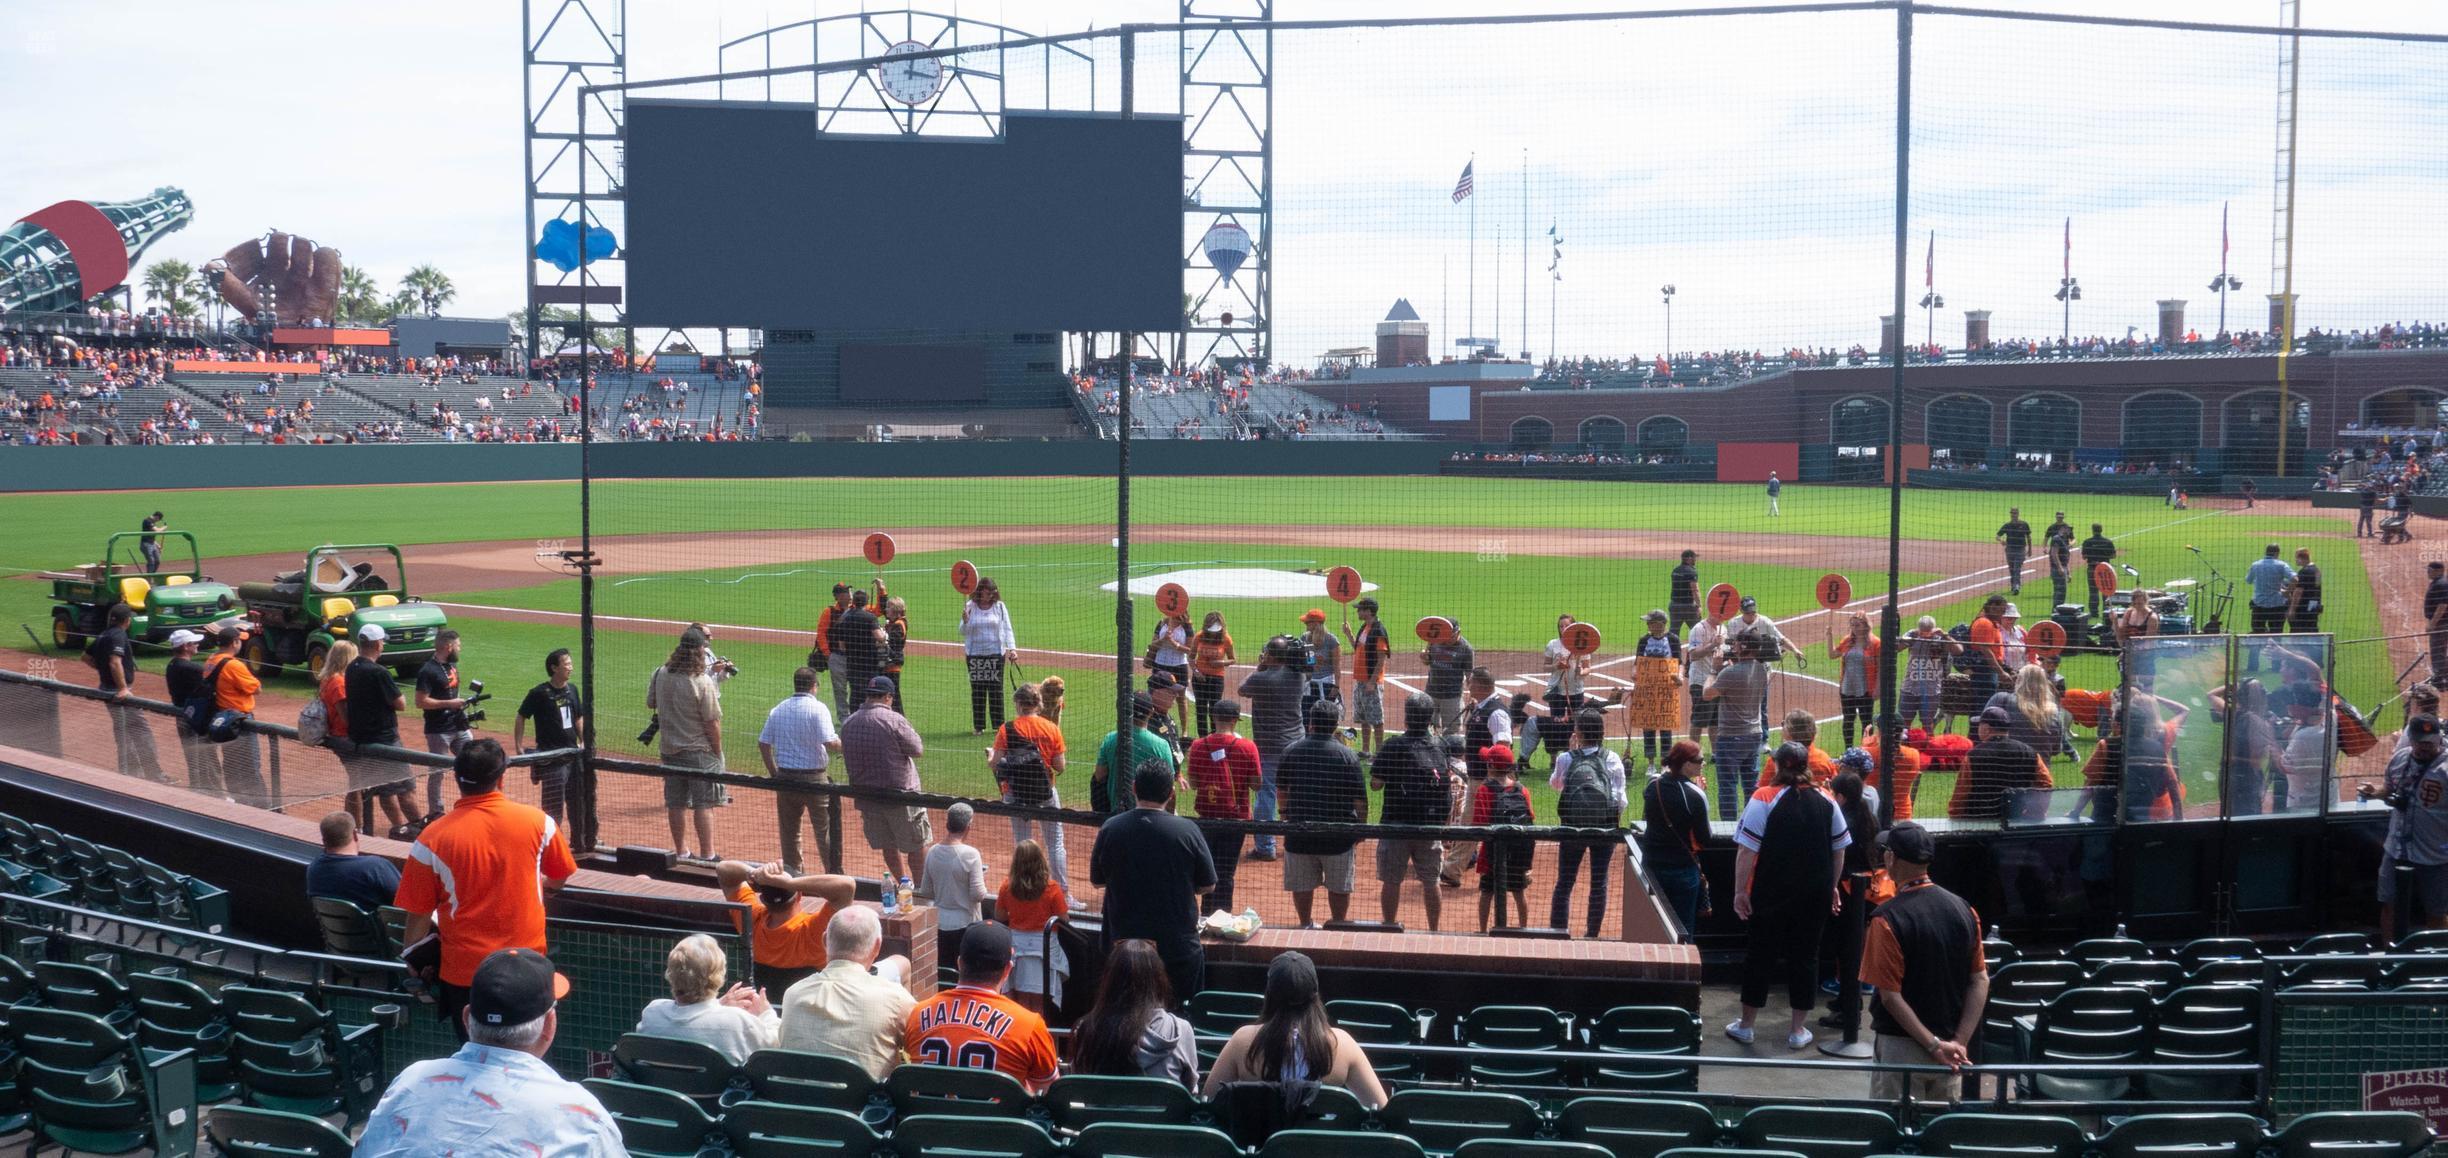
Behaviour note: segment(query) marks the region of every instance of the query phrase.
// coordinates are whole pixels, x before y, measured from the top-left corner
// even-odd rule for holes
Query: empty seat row
[[[227,930],[232,909],[227,891],[189,875],[176,873],[143,858],[7,814],[0,814],[0,876],[7,879],[9,891],[34,898],[55,900],[152,923],[179,926],[217,935]]]
[[[2025,954],[1991,930],[1983,944],[1992,974],[2019,961],[2063,960],[2093,971],[2110,963],[2168,961],[2192,973],[2216,962],[2259,961],[2265,956],[2366,956],[2382,951],[2399,954],[2448,954],[2448,929],[2414,930],[2393,945],[2383,946],[2361,932],[2321,933],[2273,953],[2265,953],[2263,945],[2250,939],[2230,936],[2198,938],[2168,952],[2159,952],[2140,940],[2122,936],[2079,941],[2059,956]]]
[[[1457,1016],[1444,1034],[1435,1033],[1436,1015],[1385,1002],[1340,1000],[1327,1002],[1328,1018],[1371,1052],[1372,1068],[1389,1084],[1439,1078],[1495,1086],[1584,1086],[1631,1091],[1689,1091],[1697,1088],[1695,1067],[1641,1061],[1645,1058],[1697,1055],[1702,1024],[1692,1011],[1676,1006],[1619,1006],[1587,1020],[1548,1007],[1521,1005],[1480,1006]],[[1262,997],[1254,993],[1208,990],[1193,995],[1185,1004],[1185,1013],[1198,1033],[1222,1038],[1257,1019]],[[1380,1048],[1430,1044],[1468,1046],[1480,1055],[1456,1062]],[[1544,1060],[1534,1055],[1559,1049],[1623,1055],[1621,1063]],[[1212,1065],[1218,1043],[1204,1040],[1200,1047],[1203,1065]]]

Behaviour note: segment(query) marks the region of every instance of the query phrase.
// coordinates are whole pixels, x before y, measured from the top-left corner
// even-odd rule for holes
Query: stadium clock
[[[935,98],[945,88],[950,72],[943,57],[925,57],[917,59],[887,59],[876,67],[876,83],[886,96],[905,105],[917,106]],[[903,41],[892,46],[884,55],[890,58],[930,51],[930,46],[916,41]]]

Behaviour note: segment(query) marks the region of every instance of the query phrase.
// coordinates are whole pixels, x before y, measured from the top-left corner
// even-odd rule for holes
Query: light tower
[[[1272,218],[1272,0],[1180,0],[1181,22],[1204,25],[1181,34],[1180,108],[1185,121],[1184,162],[1184,332],[1195,337],[1188,346],[1190,364],[1225,358],[1266,362],[1271,358]],[[1209,257],[1208,235],[1222,224],[1246,230],[1249,245],[1235,272],[1223,269]]]

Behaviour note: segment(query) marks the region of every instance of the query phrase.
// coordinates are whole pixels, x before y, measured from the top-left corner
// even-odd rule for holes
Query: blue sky
[[[1663,338],[1658,285],[1676,283],[1675,344],[1683,349],[1874,342],[1891,270],[1892,16],[1873,13],[1280,34],[1277,44],[1275,303],[1278,354],[1298,363],[1331,346],[1361,344],[1394,297],[1409,297],[1446,342],[1474,315],[1478,331],[1545,356],[1550,325],[1544,232],[1552,220],[1568,241],[1552,319],[1559,349],[1613,356],[1654,353]],[[13,217],[60,198],[113,199],[176,183],[195,198],[197,221],[152,252],[197,261],[274,226],[333,245],[388,284],[417,262],[440,264],[462,288],[453,312],[493,315],[521,302],[518,7],[507,0],[444,0],[412,7],[268,0],[133,0],[116,6],[18,5],[0,50],[0,98],[19,112],[0,133],[0,211]],[[1919,298],[1926,237],[1936,230],[1940,338],[1960,337],[1962,308],[1990,308],[1997,335],[2055,334],[2062,228],[2073,217],[2077,333],[2150,325],[2155,299],[2180,296],[2209,328],[2221,203],[2231,211],[2232,322],[2258,319],[2269,280],[2275,43],[2255,38],[1931,17],[1918,30],[1912,297]],[[2448,46],[2311,41],[2305,51],[2296,270],[2305,326],[2448,317],[2437,273],[2448,261],[2437,195],[2448,172]],[[631,0],[632,78],[711,71],[718,41],[851,3]],[[959,13],[1045,33],[1174,18],[1164,0],[968,0]],[[2448,33],[2447,5],[2313,0],[2306,20],[2320,26]],[[1512,6],[1388,0],[1279,0],[1280,19],[1466,14]],[[1466,301],[1465,207],[1447,198],[1460,167],[1478,157],[1477,304]],[[2267,21],[2276,4],[2157,0],[2147,14],[2172,19]],[[2134,4],[2033,0],[2018,8],[2130,16]],[[1520,238],[1525,188],[1534,246],[1525,326]],[[1554,1],[1539,11],[1599,11],[1641,6]]]

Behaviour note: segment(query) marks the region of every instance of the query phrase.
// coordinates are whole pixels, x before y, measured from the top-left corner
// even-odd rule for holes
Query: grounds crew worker
[[[546,950],[544,892],[557,891],[577,869],[563,833],[541,810],[510,800],[499,790],[507,759],[497,741],[487,738],[466,743],[456,758],[455,773],[461,796],[450,812],[426,826],[411,846],[394,903],[408,914],[402,941],[411,948],[439,927],[437,994],[440,1015],[464,1039],[467,1033],[460,1012],[467,1007],[478,964],[499,949],[522,948],[541,953]]]
[[[1869,923],[1859,976],[1878,990],[1872,1013],[1877,1061],[1944,1065],[1958,1071],[1972,1060],[1968,1048],[1975,1042],[1989,988],[1978,915],[1964,900],[1931,881],[1927,869],[1935,854],[1934,838],[1919,824],[1905,820],[1880,836],[1886,868],[1897,889],[1896,896],[1879,906]],[[1873,1098],[1901,1099],[1908,1079],[1916,1102],[1955,1102],[1961,1085],[1953,1074],[1881,1072],[1873,1076]]]

